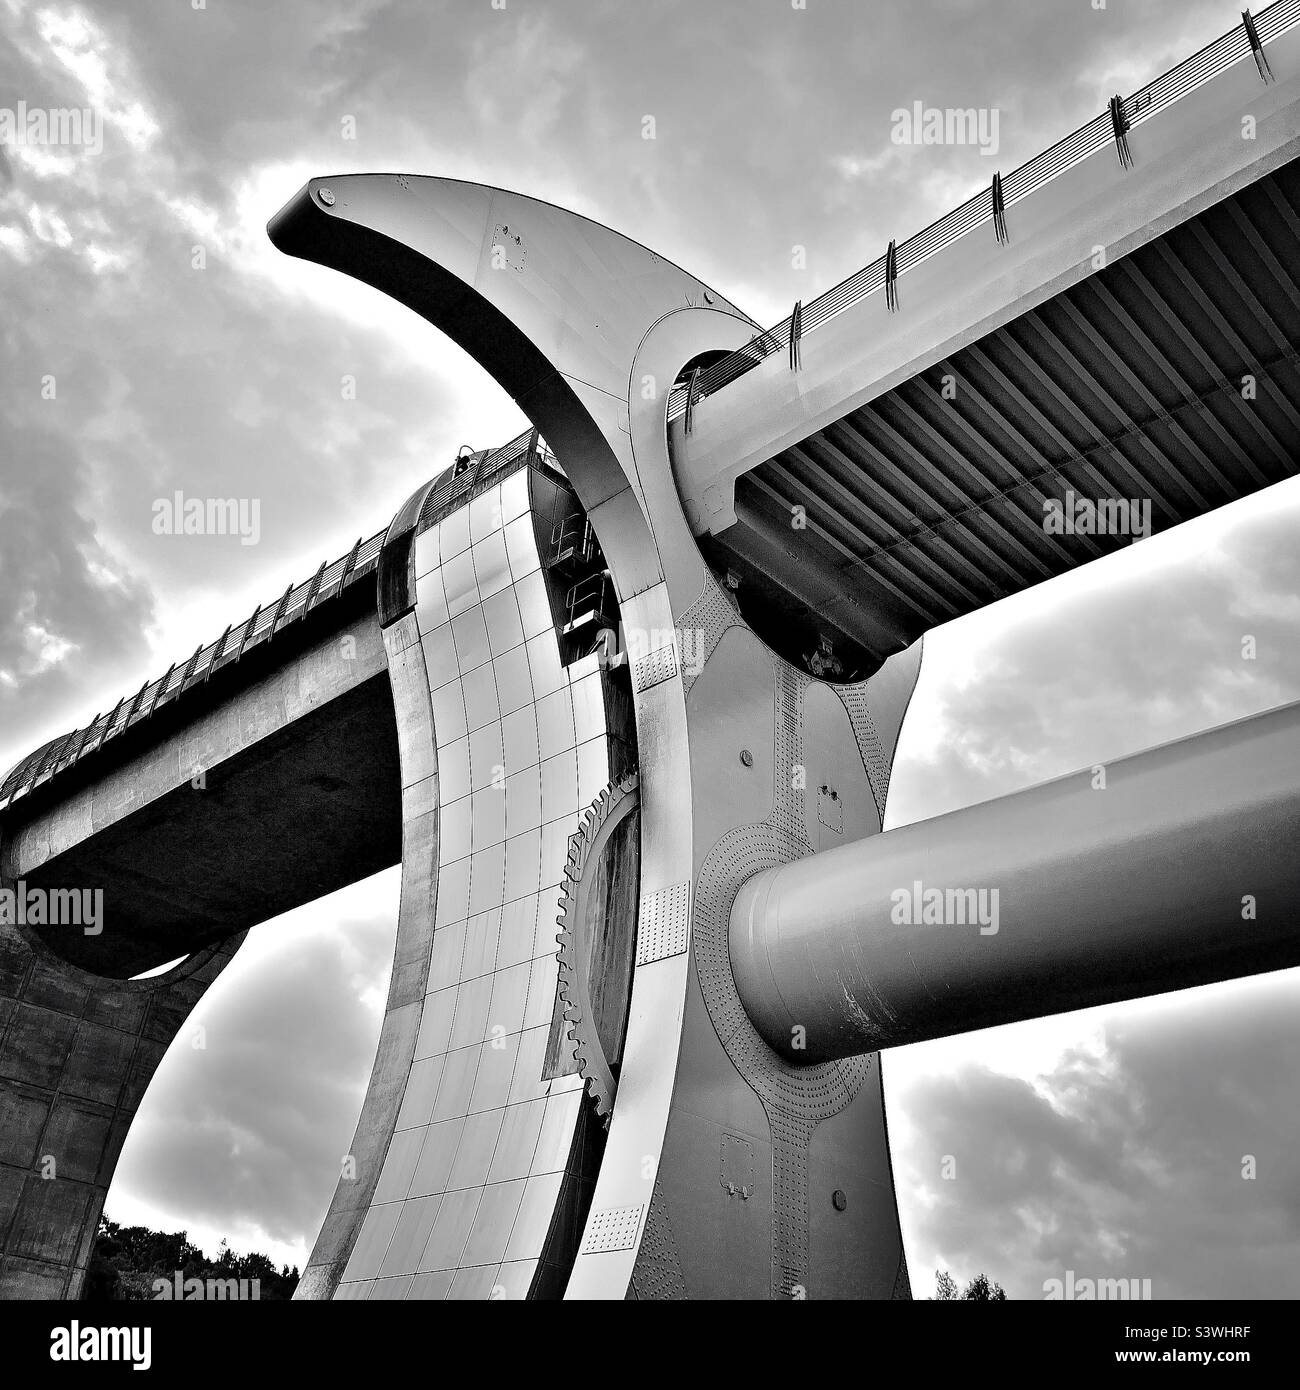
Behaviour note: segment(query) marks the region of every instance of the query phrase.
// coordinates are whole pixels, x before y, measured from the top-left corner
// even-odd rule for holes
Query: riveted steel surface
[[[968,1030],[1300,964],[1300,865],[1293,850],[1300,834],[1299,703],[1051,782],[753,875],[736,896],[730,923],[730,960],[746,1016],[770,1044],[798,1066]],[[792,1030],[800,1030],[804,1047],[791,1049]]]

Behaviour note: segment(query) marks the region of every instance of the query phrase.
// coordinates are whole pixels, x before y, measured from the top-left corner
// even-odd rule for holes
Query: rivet
[[[752,767],[754,759],[750,750],[743,748],[740,752],[740,760],[745,767]]]
[[[335,202],[335,196],[329,188],[321,187],[318,191],[318,196],[321,202],[326,206],[333,206]]]
[[[847,1208],[847,1197],[843,1190],[836,1189],[832,1195],[832,1202],[835,1209],[842,1212]]]

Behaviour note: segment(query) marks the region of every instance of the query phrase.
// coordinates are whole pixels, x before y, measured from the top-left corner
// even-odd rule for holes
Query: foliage
[[[1005,1292],[999,1284],[991,1282],[985,1274],[981,1272],[972,1279],[963,1292],[959,1293],[957,1283],[947,1271],[936,1271],[937,1283],[936,1293],[932,1301],[1008,1301]]]
[[[966,1300],[995,1301],[1006,1301],[1006,1295],[1001,1286],[995,1283],[990,1283],[986,1275],[981,1272],[970,1282],[961,1297]]]
[[[90,1302],[125,1301],[147,1301],[154,1298],[153,1282],[158,1279],[174,1280],[178,1272],[182,1279],[258,1280],[260,1300],[282,1301],[290,1299],[299,1279],[299,1269],[285,1265],[279,1272],[267,1255],[255,1252],[237,1256],[223,1240],[217,1258],[213,1261],[189,1241],[186,1231],[165,1233],[138,1226],[125,1227],[101,1217],[82,1298]]]

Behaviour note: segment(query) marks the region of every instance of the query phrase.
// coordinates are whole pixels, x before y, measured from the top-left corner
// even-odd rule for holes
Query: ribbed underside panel
[[[1144,524],[1148,502],[1151,530],[1163,530],[1298,473],[1300,460],[1300,163],[1293,162],[768,461],[738,483],[738,513],[757,519],[724,532],[721,547],[754,584],[781,573],[781,558],[760,535],[790,534],[791,507],[806,508],[805,556],[844,598],[821,617],[849,632],[876,663],[933,627],[1130,543],[1132,534],[1087,532],[1088,503],[1108,503],[1110,523]],[[1046,524],[1052,501],[1067,501],[1075,533]]]

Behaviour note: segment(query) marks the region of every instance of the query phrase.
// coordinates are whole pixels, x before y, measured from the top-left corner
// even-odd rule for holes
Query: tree
[[[1006,1301],[1006,1294],[999,1284],[990,1282],[985,1274],[981,1272],[968,1285],[962,1296],[963,1300],[998,1301]]]
[[[161,1278],[171,1282],[179,1272],[182,1282],[191,1279],[242,1279],[258,1281],[258,1296],[266,1302],[290,1299],[299,1279],[298,1268],[285,1266],[278,1272],[269,1257],[256,1251],[238,1256],[223,1239],[216,1259],[210,1259],[188,1240],[187,1232],[162,1233],[143,1227],[123,1227],[102,1217],[82,1294],[86,1301],[147,1301],[154,1298],[154,1281]]]
[[[985,1274],[981,1272],[971,1280],[964,1291],[959,1294],[957,1283],[947,1271],[936,1271],[937,1289],[932,1301],[1008,1301],[1005,1292],[999,1284],[991,1282]]]
[[[82,1296],[84,1300],[94,1302],[120,1301],[120,1278],[119,1271],[97,1247],[88,1268]]]

